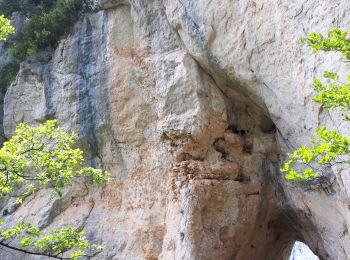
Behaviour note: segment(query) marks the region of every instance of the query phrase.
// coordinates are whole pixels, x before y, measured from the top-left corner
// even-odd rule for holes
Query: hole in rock
[[[289,260],[319,260],[319,259],[310,249],[307,245],[299,241],[296,241],[293,247]]]

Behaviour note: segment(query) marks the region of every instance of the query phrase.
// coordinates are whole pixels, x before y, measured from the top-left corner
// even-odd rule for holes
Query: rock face
[[[23,63],[16,80],[7,91],[4,103],[4,131],[7,138],[12,135],[17,124],[23,122],[35,124],[55,117],[66,130],[78,132],[80,137],[78,145],[83,149],[90,164],[108,169],[113,179],[112,183],[97,189],[85,183],[78,183],[60,198],[49,200],[45,189],[29,199],[18,210],[12,210],[11,199],[3,208],[7,223],[22,219],[48,229],[58,226],[73,225],[83,228],[91,241],[105,246],[98,259],[288,259],[295,240],[304,241],[322,259],[350,259],[350,240],[348,230],[350,218],[349,201],[350,179],[345,166],[335,169],[327,185],[305,190],[285,183],[279,171],[285,153],[311,139],[314,128],[320,124],[333,125],[346,129],[337,114],[330,114],[311,102],[313,93],[310,87],[313,78],[326,69],[344,72],[348,69],[337,56],[323,58],[314,55],[297,41],[309,31],[323,31],[335,26],[345,27],[349,22],[350,3],[339,0],[281,1],[227,0],[147,0],[103,0],[95,2],[102,10],[86,16],[76,25],[72,34],[62,41],[50,60],[44,54]],[[1,251],[0,259],[36,259],[32,256],[21,256]]]

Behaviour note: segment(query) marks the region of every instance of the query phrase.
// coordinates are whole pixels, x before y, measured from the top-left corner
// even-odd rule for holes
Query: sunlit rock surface
[[[342,260],[350,258],[350,242],[348,230],[350,215],[349,205],[350,179],[345,167],[338,166],[325,183],[303,190],[285,182],[279,170],[287,152],[304,143],[308,143],[316,127],[321,124],[347,129],[336,113],[324,111],[312,101],[313,92],[310,86],[314,77],[321,75],[323,70],[349,71],[348,64],[342,63],[340,57],[333,55],[315,55],[297,40],[310,31],[324,31],[335,26],[346,27],[349,23],[350,4],[346,1],[326,0],[295,1],[163,0],[104,0],[96,3],[102,10],[85,16],[76,24],[72,33],[60,42],[51,59],[42,54],[23,63],[16,80],[7,91],[4,102],[4,131],[7,138],[13,134],[17,124],[21,122],[36,124],[55,117],[66,130],[79,132],[79,146],[84,150],[89,164],[109,170],[113,179],[112,183],[98,189],[87,183],[78,183],[61,197],[50,202],[47,189],[26,200],[23,206],[4,218],[7,224],[20,220],[30,221],[48,230],[55,226],[74,225],[83,228],[91,241],[105,246],[99,259],[289,259],[295,240],[305,241],[320,259]],[[1,250],[0,259],[36,259]],[[11,208],[11,199],[3,209]]]

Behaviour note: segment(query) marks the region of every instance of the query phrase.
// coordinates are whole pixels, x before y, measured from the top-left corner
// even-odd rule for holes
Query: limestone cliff
[[[70,224],[82,227],[91,241],[102,244],[104,248],[98,259],[288,259],[295,240],[305,241],[321,259],[350,259],[349,208],[350,176],[345,166],[337,166],[327,184],[304,190],[286,183],[279,170],[287,152],[311,139],[314,128],[321,124],[336,125],[346,133],[347,128],[337,115],[322,111],[319,105],[312,103],[312,79],[324,70],[350,71],[348,65],[343,65],[338,56],[317,57],[297,40],[310,31],[324,31],[334,26],[345,27],[350,23],[350,4],[343,0],[254,0],[146,0],[102,0],[95,3],[101,9],[95,13],[87,15],[76,24],[71,35],[61,41],[51,58],[40,55],[23,63],[15,81],[7,91],[4,102],[4,134],[10,138],[18,122],[35,123],[55,117],[65,129],[79,132],[79,146],[84,150],[90,164],[110,170],[113,182],[98,190],[86,183],[78,183],[61,198],[50,201],[45,190],[26,200],[23,206],[14,210],[10,200],[3,208],[11,214],[5,216],[7,222],[24,219],[45,228]],[[18,255],[2,251],[0,259],[19,259]],[[36,259],[32,256],[22,255],[21,259]]]

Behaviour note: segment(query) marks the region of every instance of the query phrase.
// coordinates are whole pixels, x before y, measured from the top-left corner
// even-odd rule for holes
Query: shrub
[[[11,64],[4,67],[0,73],[1,78],[5,77],[0,84],[0,88],[6,89],[13,80],[18,71],[20,62],[41,50],[48,48],[56,48],[59,41],[63,35],[67,34],[78,19],[86,12],[92,11],[92,7],[87,0],[12,0],[5,0],[0,6],[0,13],[10,14],[14,12],[19,12],[27,17],[27,21],[20,32],[14,37],[7,42],[7,53],[12,60]]]

